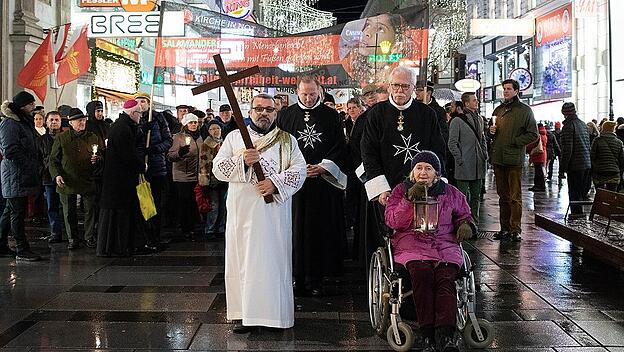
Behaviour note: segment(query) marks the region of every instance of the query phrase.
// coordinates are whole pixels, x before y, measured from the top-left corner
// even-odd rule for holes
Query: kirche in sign
[[[253,9],[253,0],[222,0],[221,7],[223,13],[235,18],[243,19],[250,15]]]

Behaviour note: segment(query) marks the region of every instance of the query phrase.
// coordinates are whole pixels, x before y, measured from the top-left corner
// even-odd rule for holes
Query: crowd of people
[[[239,321],[234,332],[245,333],[256,325],[287,329],[294,324],[293,295],[324,296],[326,280],[342,275],[342,263],[347,254],[365,265],[384,235],[399,234],[393,237],[397,258],[408,269],[419,295],[414,295],[418,315],[431,343],[448,345],[455,313],[432,307],[429,301],[451,299],[459,266],[457,259],[458,243],[477,233],[487,165],[494,169],[500,209],[500,229],[494,239],[521,241],[522,197],[521,173],[527,156],[535,169],[532,192],[544,192],[546,180],[552,180],[554,160],[559,159],[559,181],[567,176],[570,200],[586,199],[591,183],[614,191],[619,188],[624,161],[624,118],[619,125],[611,121],[587,124],[579,119],[573,103],[562,104],[563,124],[537,124],[530,107],[519,100],[519,83],[511,79],[502,82],[504,99],[488,120],[480,115],[477,95],[469,92],[442,108],[433,96],[435,85],[427,81],[417,82],[414,73],[405,67],[394,68],[386,86],[367,85],[360,96],[348,100],[344,114],[337,111],[333,97],[312,77],[301,77],[297,85],[297,103],[288,106],[278,97],[261,94],[253,97],[248,115],[237,122],[228,103],[220,106],[217,117],[211,109],[204,111],[185,105],[177,105],[175,114],[151,110],[150,95],[139,92],[124,104],[122,114],[113,122],[105,117],[102,101],[87,103],[86,114],[79,108],[62,106],[56,111],[43,112],[31,94],[22,91],[1,106],[0,139],[3,209],[0,219],[0,254],[34,262],[41,257],[31,250],[24,231],[27,217],[41,218],[47,211],[50,245],[67,241],[67,249],[95,248],[97,256],[123,256],[157,252],[163,249],[163,228],[170,228],[187,240],[212,240],[225,238],[225,272],[228,318]],[[414,237],[414,203],[424,192],[442,203],[437,237],[425,232]],[[136,189],[142,174],[150,184],[157,215],[145,221],[140,213]],[[353,229],[352,248],[348,248],[347,231]],[[84,227],[79,228],[78,211],[84,213]],[[8,247],[9,233],[15,240],[15,251]],[[246,133],[255,148],[245,148]],[[582,213],[582,208],[572,207],[572,214]]]

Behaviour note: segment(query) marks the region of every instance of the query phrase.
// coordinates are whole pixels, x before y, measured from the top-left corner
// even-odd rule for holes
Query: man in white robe
[[[229,182],[229,187],[226,204],[227,209],[225,259],[225,275],[227,319],[238,321],[234,328],[234,333],[247,333],[255,326],[285,329],[294,326],[294,301],[292,281],[292,221],[291,198],[303,185],[306,178],[306,162],[294,137],[274,126],[277,113],[272,96],[261,94],[254,97],[250,113],[251,123],[248,129],[255,149],[246,149],[239,130],[233,131],[227,136],[213,162],[213,173],[219,180]],[[266,180],[258,182],[251,166],[260,161]],[[273,194],[274,202],[267,204],[262,197]]]

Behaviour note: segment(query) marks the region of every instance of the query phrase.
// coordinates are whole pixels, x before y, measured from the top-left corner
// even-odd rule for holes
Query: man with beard
[[[34,95],[21,90],[11,101],[5,101],[0,107],[0,151],[3,157],[0,165],[2,184],[2,194],[6,201],[4,211],[0,217],[0,257],[15,257],[19,260],[32,261],[39,261],[41,257],[31,251],[25,232],[25,221],[27,209],[27,197],[36,193],[40,182],[38,172],[38,155],[35,143],[37,134],[31,113],[35,106]],[[15,252],[8,247],[8,237],[11,232],[16,243]]]
[[[92,132],[96,135],[104,142],[107,138],[110,125],[105,119],[103,109],[103,103],[99,101],[92,101],[87,104],[86,108],[88,119],[86,125],[86,131]]]
[[[337,112],[323,104],[320,97],[321,87],[317,80],[306,75],[300,79],[297,86],[298,103],[286,108],[280,112],[277,123],[278,127],[295,136],[307,163],[307,177],[303,187],[293,198],[293,251],[295,286],[296,293],[301,293],[308,288],[313,296],[322,296],[321,280],[325,277],[342,274],[342,266],[343,250],[346,246],[346,235],[344,225],[343,194],[347,182],[346,169],[346,144],[341,121]]]
[[[150,137],[149,147],[145,151],[147,155],[147,170],[145,174],[146,180],[150,183],[152,195],[156,206],[157,214],[148,221],[146,230],[148,246],[157,247],[160,241],[160,231],[161,227],[162,197],[167,181],[166,177],[167,175],[166,154],[172,144],[172,137],[164,116],[160,112],[152,111],[151,121],[149,120],[150,108],[150,96],[146,93],[140,92],[135,95],[135,99],[142,113],[139,123],[144,138]],[[142,145],[147,145],[146,141],[142,141]]]
[[[306,174],[306,163],[294,137],[276,127],[274,123],[277,114],[272,96],[260,94],[251,99],[251,121],[248,130],[255,149],[246,149],[239,130],[232,132],[225,140],[213,162],[213,172],[218,179],[230,183],[227,199],[227,218],[225,264],[225,282],[228,320],[238,320],[234,333],[247,333],[255,326],[263,326],[281,329],[291,328],[294,324],[294,300],[292,286],[292,222],[291,197],[304,185]],[[266,179],[259,182],[251,166],[257,162],[261,163]],[[262,197],[273,194],[274,202],[267,204]]]
[[[378,205],[367,207],[365,228],[367,232],[365,236],[365,254],[368,259],[379,243],[379,234],[374,230],[384,231],[383,210],[378,206],[385,207],[390,196],[390,192],[396,185],[405,180],[410,171],[411,160],[419,151],[428,150],[434,152],[442,161],[445,154],[446,146],[445,141],[441,134],[439,120],[434,111],[422,103],[412,98],[415,81],[415,73],[409,68],[399,66],[393,70],[390,76],[390,97],[388,101],[378,103],[366,113],[366,124],[361,143],[361,151],[364,173],[359,170],[358,174],[365,179],[365,187],[369,201],[377,201]]]

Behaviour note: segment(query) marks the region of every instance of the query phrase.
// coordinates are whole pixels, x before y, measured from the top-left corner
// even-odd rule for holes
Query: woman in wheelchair
[[[411,163],[412,169],[408,179],[394,188],[385,210],[385,222],[395,231],[391,241],[394,251],[394,261],[406,267],[410,276],[417,319],[422,332],[424,351],[441,351],[446,352],[459,351],[455,337],[457,306],[455,280],[463,261],[461,248],[458,243],[472,237],[476,230],[466,198],[457,188],[444,182],[440,177],[441,164],[436,154],[429,151],[422,151],[415,156]],[[415,227],[415,201],[423,200],[426,195],[437,201],[439,210],[436,231],[422,231]]]

